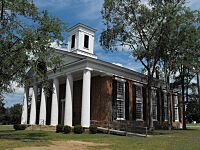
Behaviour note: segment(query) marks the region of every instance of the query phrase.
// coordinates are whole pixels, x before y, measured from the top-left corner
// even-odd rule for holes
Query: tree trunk
[[[182,93],[182,101],[183,115],[183,128],[185,131],[186,127],[185,114],[185,94],[184,96],[185,92],[185,87],[184,82],[185,84],[184,79],[185,69],[184,66],[181,74],[181,79]]]
[[[200,87],[199,78],[199,74],[197,72],[197,86],[198,92],[199,104],[200,106]]]
[[[151,75],[148,75],[148,104],[149,108],[148,106],[149,117],[148,115],[149,121],[148,119],[149,123],[148,121],[149,130],[152,131],[154,130],[153,120],[153,116],[152,103],[152,91],[151,86],[152,80]]]
[[[164,70],[165,74],[164,72],[165,76],[165,83],[167,95],[167,102],[168,106],[167,104],[168,110],[168,128],[170,131],[172,127],[172,123],[171,110],[171,102],[170,93],[170,89],[169,74],[167,68],[168,68],[166,62],[164,64],[165,69]]]
[[[186,103],[188,103],[189,97],[188,91],[189,89],[188,77],[187,77],[186,90]]]

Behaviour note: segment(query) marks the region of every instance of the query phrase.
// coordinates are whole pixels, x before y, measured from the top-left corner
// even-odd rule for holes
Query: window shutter
[[[143,120],[146,121],[146,101],[147,97],[145,96],[147,96],[146,91],[146,86],[145,88],[143,84],[142,91],[143,96],[142,94],[143,98]]]
[[[125,84],[125,119],[128,120],[129,120],[129,84],[127,81]]]
[[[116,102],[117,98],[117,81],[115,80],[113,80],[112,87],[112,119],[115,120],[117,119],[117,106]]]
[[[132,87],[133,93],[133,112],[132,117],[133,115],[133,120],[136,120],[136,86],[137,85],[133,84],[133,89]]]
[[[158,89],[156,90],[157,104],[157,120],[160,121],[160,90]]]

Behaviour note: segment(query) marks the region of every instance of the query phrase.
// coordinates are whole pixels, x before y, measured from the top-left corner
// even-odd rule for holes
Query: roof
[[[73,30],[78,27],[82,27],[94,32],[98,31],[97,30],[88,26],[81,23],[77,23],[77,24],[73,26],[67,30],[69,32]]]

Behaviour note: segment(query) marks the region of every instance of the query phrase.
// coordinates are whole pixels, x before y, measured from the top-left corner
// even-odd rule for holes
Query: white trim
[[[122,82],[126,82],[126,80],[122,78],[116,77],[115,76],[115,80]]]

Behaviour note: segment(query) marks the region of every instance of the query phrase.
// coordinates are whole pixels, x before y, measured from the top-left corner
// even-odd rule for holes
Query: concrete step
[[[36,130],[49,131],[56,131],[56,126],[46,125],[27,125],[29,126],[25,129],[28,130]]]

